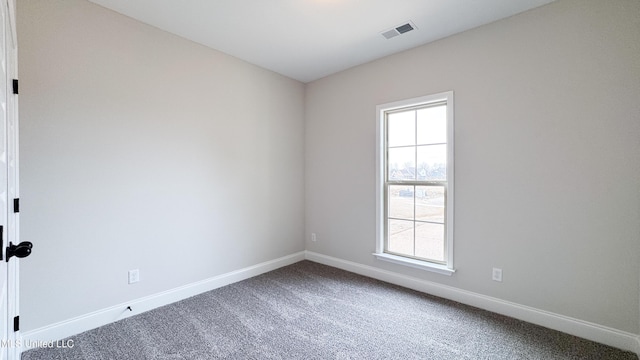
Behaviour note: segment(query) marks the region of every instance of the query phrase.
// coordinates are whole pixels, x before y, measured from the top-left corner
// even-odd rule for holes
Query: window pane
[[[388,177],[391,180],[415,180],[415,156],[416,147],[402,147],[400,148],[392,148],[388,149],[388,168],[389,172]]]
[[[418,162],[417,177],[418,180],[433,180],[446,181],[446,165],[447,161],[446,144],[441,145],[435,145],[417,146],[417,164]]]
[[[415,145],[415,131],[416,127],[415,118],[415,111],[406,111],[408,112],[393,113],[388,115],[387,121],[388,131],[388,146],[391,147],[400,146]]]
[[[388,248],[387,250],[395,253],[413,256],[414,252],[414,243],[413,239],[414,233],[413,229],[414,225],[414,221],[392,220],[388,220]]]
[[[446,105],[442,105],[440,106],[430,107],[418,110],[417,113],[417,141],[418,145],[441,143],[447,143],[447,132]]]
[[[439,261],[444,261],[444,226],[445,225],[415,222],[415,255],[418,257]]]
[[[388,216],[392,218],[414,220],[414,186],[389,186],[389,203]]]
[[[383,145],[376,154],[376,162],[383,170],[382,179],[376,179],[376,189],[383,197],[376,200],[376,226],[383,228],[376,244],[376,251],[382,251],[404,257],[452,266],[446,262],[451,258],[452,240],[453,217],[448,216],[452,214],[453,198],[453,178],[447,178],[454,171],[453,144],[453,91],[429,96],[377,106],[379,124],[377,143]]]
[[[445,190],[443,186],[417,186],[415,192],[415,220],[444,223],[445,209]]]

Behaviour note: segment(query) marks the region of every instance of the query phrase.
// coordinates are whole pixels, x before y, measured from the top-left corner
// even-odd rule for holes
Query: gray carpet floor
[[[637,360],[637,355],[507,317],[385,283],[308,261],[304,261],[74,336],[74,348],[33,349],[21,355],[24,360],[49,359],[338,359],[591,359]]]

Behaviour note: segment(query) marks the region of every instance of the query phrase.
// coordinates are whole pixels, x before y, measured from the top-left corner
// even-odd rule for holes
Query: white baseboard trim
[[[301,261],[305,259],[305,252],[301,251],[290,255],[220,275],[159,293],[134,300],[43,327],[21,333],[21,341],[25,350],[29,348],[31,344],[61,340],[98,327],[178,301],[227,285],[240,281]],[[134,311],[126,310],[129,305]]]
[[[640,357],[640,337],[636,334],[631,333],[546,311],[453,287],[373,267],[305,250],[305,258],[309,260],[408,288],[465,304],[518,319],[555,330],[635,353]]]

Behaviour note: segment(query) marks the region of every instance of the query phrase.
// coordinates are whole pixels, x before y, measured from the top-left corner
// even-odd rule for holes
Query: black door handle
[[[29,256],[31,253],[33,245],[31,242],[25,241],[15,245],[10,242],[9,246],[6,250],[6,261],[8,262],[11,257],[15,256],[19,258],[23,258]]]

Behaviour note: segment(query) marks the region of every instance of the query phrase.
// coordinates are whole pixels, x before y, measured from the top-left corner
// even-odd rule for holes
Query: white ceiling
[[[95,3],[143,22],[303,82],[308,82],[342,70],[482,25],[549,3],[554,0],[179,0],[89,0]],[[403,24],[410,20],[418,29],[388,40],[381,36],[382,32]]]

